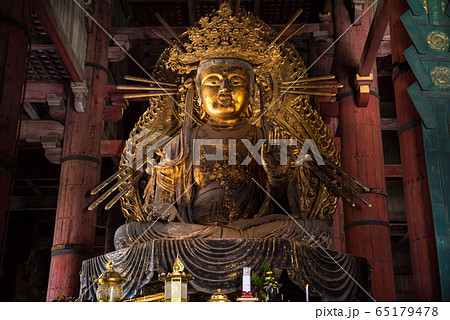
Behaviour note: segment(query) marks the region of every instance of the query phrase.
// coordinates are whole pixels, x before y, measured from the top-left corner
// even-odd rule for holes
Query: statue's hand
[[[289,170],[290,169],[291,157],[290,153],[284,156],[282,156],[280,152],[280,148],[276,146],[270,146],[268,148],[267,144],[263,144],[261,149],[263,164],[264,169],[269,177],[273,179],[281,179],[286,178]]]
[[[147,220],[151,222],[152,221],[164,221],[171,222],[175,220],[175,218],[179,217],[178,211],[174,204],[173,203],[165,202],[161,202],[159,203],[155,203],[149,204],[146,208],[147,214],[148,212]]]

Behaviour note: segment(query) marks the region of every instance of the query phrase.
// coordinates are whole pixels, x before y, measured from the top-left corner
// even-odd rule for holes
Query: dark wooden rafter
[[[192,26],[194,25],[196,21],[195,8],[195,1],[193,0],[187,0],[188,9],[189,21],[190,26]]]
[[[377,55],[389,21],[387,0],[379,0],[374,17],[371,24],[361,56],[358,67],[358,73],[355,80],[356,86],[358,92],[356,96],[358,107],[367,107],[370,94],[370,87],[373,80],[373,75],[371,72],[375,64]]]
[[[261,0],[254,0],[254,14],[258,17],[260,16],[261,12]]]
[[[84,78],[84,74],[83,69],[78,60],[72,48],[69,40],[58,20],[51,5],[48,0],[36,0],[35,5],[35,10],[40,20],[42,25],[51,39],[54,45],[57,49],[71,77],[73,82],[81,82]]]
[[[35,106],[28,102],[24,102],[24,110],[31,120],[40,120],[39,112],[38,111]]]
[[[359,64],[359,68],[358,73],[362,76],[368,76],[370,73],[375,63],[378,51],[387,27],[389,19],[388,10],[387,0],[379,0],[367,38],[365,44],[361,57]]]
[[[57,196],[45,196],[39,195],[41,196],[13,196],[10,201],[9,210],[12,211],[35,210],[56,210],[57,204]]]
[[[67,99],[67,95],[68,85],[67,81],[39,81],[29,80],[27,83],[27,88],[25,96],[25,102],[38,103],[46,103],[46,94],[53,94],[60,97],[63,97],[63,99]]]
[[[385,177],[388,178],[398,178],[403,177],[403,168],[401,164],[390,164],[384,166],[385,170]]]
[[[54,95],[67,101],[68,93],[68,85],[67,81],[39,81],[29,80],[27,83],[27,88],[25,96],[25,103],[47,103],[47,95]],[[109,85],[107,88],[105,96],[105,100],[110,102],[104,107],[104,120],[107,122],[114,122],[119,121],[122,117],[122,110],[127,108],[127,104],[123,96],[124,93],[130,93],[135,92],[130,90],[116,90],[115,86]],[[135,101],[146,101],[149,99],[141,98],[133,99]]]
[[[381,120],[380,124],[381,126],[381,130],[397,130],[398,128],[397,122],[397,118],[382,118],[379,120]]]
[[[170,39],[175,39],[164,27],[160,26],[148,26],[146,27],[125,27],[111,28],[111,34],[116,35],[127,35],[130,41],[141,40],[146,40],[150,42],[156,40],[160,41],[160,37],[155,34],[152,29],[156,30],[165,36]],[[299,32],[298,36],[303,33],[309,33],[321,30],[321,23],[307,23],[300,34]],[[292,24],[288,29],[285,34],[289,35],[294,31],[299,28],[301,24]],[[176,27],[171,27],[176,33],[180,35],[188,29],[187,27]],[[278,31],[285,26],[283,25],[270,25],[276,31]]]

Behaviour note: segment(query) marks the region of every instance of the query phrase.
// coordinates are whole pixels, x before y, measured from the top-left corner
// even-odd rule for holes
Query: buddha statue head
[[[217,124],[226,125],[231,125],[237,122],[244,116],[251,117],[251,105],[253,93],[254,76],[252,66],[243,60],[237,59],[212,59],[204,62],[199,65],[196,78],[200,109],[202,118],[208,116],[210,121]]]

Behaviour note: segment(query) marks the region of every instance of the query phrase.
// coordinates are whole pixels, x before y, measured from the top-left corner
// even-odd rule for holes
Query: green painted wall
[[[428,177],[436,238],[443,300],[450,301],[450,50],[450,0],[407,0],[410,8],[401,18],[401,19],[411,38],[414,45],[404,51],[404,55],[416,77],[418,81],[408,88],[408,92],[422,119],[423,135]]]

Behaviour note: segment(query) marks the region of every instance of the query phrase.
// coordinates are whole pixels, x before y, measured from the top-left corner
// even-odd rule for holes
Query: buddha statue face
[[[222,59],[224,60],[209,61],[199,68],[199,72],[197,78],[197,85],[199,89],[202,107],[205,112],[209,115],[210,121],[220,124],[232,124],[237,122],[242,116],[249,104],[253,73],[250,66],[243,61],[234,59]]]

